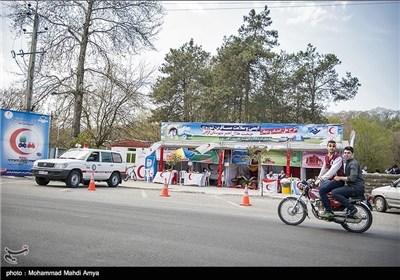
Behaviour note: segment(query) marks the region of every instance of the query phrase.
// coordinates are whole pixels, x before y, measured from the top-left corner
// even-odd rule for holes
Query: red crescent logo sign
[[[10,144],[13,150],[17,153],[23,155],[28,155],[29,153],[24,152],[19,149],[16,143],[16,138],[17,140],[18,135],[24,131],[30,131],[29,129],[25,128],[20,128],[13,132],[10,138]]]
[[[336,128],[334,127],[330,127],[328,131],[329,131],[330,134],[335,134],[336,132]]]
[[[139,178],[143,178],[145,177],[141,175],[141,170],[145,167],[142,165],[140,165],[137,170],[137,175]]]
[[[208,164],[208,169],[211,171],[212,170],[211,165],[213,164]]]
[[[160,175],[160,177],[163,177],[163,172],[161,172]]]
[[[191,173],[188,175],[188,179],[191,180],[192,180],[191,177],[192,174]]]

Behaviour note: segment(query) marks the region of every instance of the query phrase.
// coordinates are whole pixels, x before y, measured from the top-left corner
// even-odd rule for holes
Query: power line
[[[380,2],[368,1],[364,2],[360,1],[348,2],[345,5],[341,2],[336,3],[332,3],[332,1],[316,1],[297,1],[295,5],[289,4],[282,2],[280,6],[274,6],[275,2],[264,2],[264,6],[257,7],[253,6],[241,7],[223,7],[187,8],[166,8],[166,11],[170,12],[179,11],[188,11],[211,10],[224,10],[259,9],[263,9],[266,4],[270,10],[284,8],[296,8],[319,7],[331,7],[340,6],[347,5],[345,6],[366,5],[375,5],[396,4],[400,4],[400,1],[378,1]],[[193,4],[198,4],[205,5],[209,4],[214,5],[229,5],[246,4],[250,4],[247,2],[224,2],[212,3],[208,2],[206,3],[202,2],[198,3],[193,1],[192,3],[185,3],[186,5]],[[173,3],[167,2],[164,4],[177,4],[182,2]],[[309,3],[313,5],[303,5]]]

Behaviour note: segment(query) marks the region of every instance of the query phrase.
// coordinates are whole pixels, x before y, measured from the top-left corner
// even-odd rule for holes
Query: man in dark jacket
[[[386,170],[385,170],[387,174],[400,174],[400,170],[397,164],[394,165]]]
[[[345,163],[344,176],[335,176],[333,180],[346,182],[344,186],[333,190],[331,193],[333,198],[337,199],[339,202],[347,208],[347,216],[352,217],[357,211],[354,205],[350,203],[346,197],[359,197],[364,195],[365,191],[365,182],[360,165],[356,159],[354,159],[354,149],[350,146],[344,147],[343,158],[345,159]]]

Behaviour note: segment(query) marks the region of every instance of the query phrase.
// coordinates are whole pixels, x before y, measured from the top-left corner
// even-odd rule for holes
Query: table
[[[183,184],[186,185],[196,185],[200,187],[205,186],[205,181],[206,177],[204,173],[189,173],[191,172],[184,174],[184,180]]]
[[[177,182],[177,176],[178,172],[175,170],[171,170],[173,171],[169,171],[157,172],[153,180],[153,183],[159,183],[163,184],[165,183],[165,179],[167,179],[168,184],[172,184]]]

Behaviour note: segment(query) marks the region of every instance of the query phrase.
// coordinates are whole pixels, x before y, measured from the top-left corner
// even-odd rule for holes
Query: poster
[[[34,160],[48,158],[50,120],[50,116],[28,112],[23,112],[10,110],[0,109],[1,117],[1,146],[0,150],[1,152],[0,175],[13,176],[31,176],[31,170]]]
[[[343,137],[343,124],[309,124],[275,123],[208,123],[186,122],[161,122],[161,141],[168,141],[176,142],[189,141],[198,141],[209,144],[215,142],[255,142],[286,145],[288,141],[314,145],[325,143],[330,140],[334,140],[338,143],[342,143]]]

